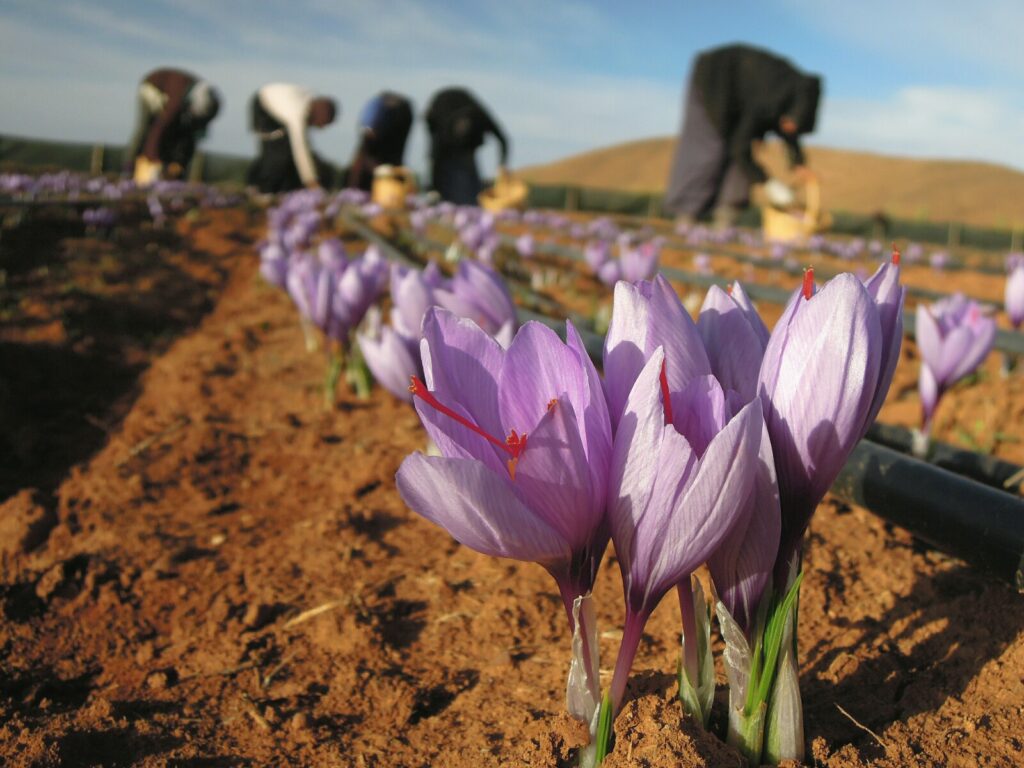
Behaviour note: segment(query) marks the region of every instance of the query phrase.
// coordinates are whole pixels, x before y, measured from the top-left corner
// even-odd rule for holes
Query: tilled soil
[[[5,418],[19,419],[16,435],[3,425],[10,446],[35,446],[5,478],[0,524],[3,620],[0,629],[0,761],[10,766],[567,766],[586,732],[562,712],[570,637],[551,577],[536,566],[481,557],[405,509],[392,482],[402,458],[425,443],[414,411],[377,388],[365,403],[342,394],[330,411],[321,402],[325,356],[307,353],[288,297],[259,280],[252,243],[261,233],[238,212],[212,212],[168,238],[167,247],[94,292],[115,307],[142,306],[166,319],[166,335],[133,334],[131,315],[105,328],[68,336],[70,320],[38,311],[51,330],[5,329],[4,342],[22,349],[17,368],[4,347]],[[921,545],[867,512],[826,499],[812,523],[801,602],[800,662],[809,759],[824,766],[1018,766],[1024,745],[1024,597]],[[666,599],[645,631],[609,766],[739,766],[738,754],[681,716],[674,673],[679,654],[677,607]],[[973,426],[995,402],[1002,430],[1021,436],[1022,380],[1002,381],[990,362],[982,379],[952,394],[943,407],[955,423]],[[619,636],[621,591],[614,557],[608,555],[597,584],[603,667],[611,667]],[[915,367],[905,364],[882,418],[909,425]],[[93,376],[77,376],[49,358],[84,354],[80,335],[104,349]],[[57,240],[38,258],[93,265],[91,240]],[[171,263],[189,277],[174,294],[153,279]],[[725,689],[720,686],[713,724],[725,718]],[[50,308],[41,278],[37,288],[16,282]],[[38,414],[53,401],[59,404],[49,419]],[[87,414],[104,428],[81,428]],[[122,382],[118,355],[130,366]]]

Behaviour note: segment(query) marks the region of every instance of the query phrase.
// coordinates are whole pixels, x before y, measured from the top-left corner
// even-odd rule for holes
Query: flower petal
[[[527,446],[517,460],[512,488],[524,505],[539,515],[566,540],[574,551],[584,548],[604,516],[603,495],[595,494],[588,464],[576,418],[568,398],[563,393],[546,412],[528,437]]]
[[[415,452],[404,460],[396,476],[396,485],[404,501],[412,510],[444,528],[459,542],[483,554],[548,564],[568,559],[571,553],[567,542],[542,519],[525,507],[514,495],[508,481],[476,461],[425,456]]]
[[[759,603],[772,573],[780,539],[781,527],[780,503],[773,457],[767,428],[762,425],[756,474],[748,503],[748,513],[732,530],[710,556],[708,564],[719,597],[745,632],[752,629]]]
[[[799,304],[789,323],[772,334],[760,375],[760,393],[773,448],[783,504],[784,527],[793,537],[802,533],[813,510],[835,478],[856,442],[861,438],[879,378],[881,341],[881,330],[875,305],[858,279],[849,273],[837,276],[811,299],[798,299]]]
[[[604,344],[603,365],[607,400],[613,427],[617,426],[630,393],[639,373],[644,366],[647,341],[649,306],[648,298],[642,293],[640,287],[621,281],[615,284],[612,316]]]
[[[653,596],[672,587],[685,575],[691,573],[704,562],[747,512],[746,502],[751,491],[756,473],[763,420],[760,404],[755,399],[742,409],[712,441],[695,472],[685,483],[685,492],[677,501],[664,529],[656,532],[658,548],[650,564],[649,587]]]
[[[615,435],[608,484],[608,516],[613,541],[625,574],[628,569],[625,564],[632,559],[638,522],[644,515],[648,507],[660,460],[660,447],[665,430],[664,415],[660,389],[660,370],[665,355],[659,347],[642,369],[630,394]]]
[[[415,344],[398,334],[389,326],[380,327],[378,339],[366,334],[357,334],[357,340],[365,361],[377,382],[397,397],[411,403],[414,398],[409,390],[410,377],[420,373],[420,364]]]
[[[712,286],[708,291],[698,319],[697,327],[710,363],[711,370],[724,388],[737,391],[747,402],[756,395],[758,375],[768,336],[762,338],[758,329],[752,326],[749,315],[724,291],[717,286]],[[763,323],[758,316],[757,322],[763,329]]]

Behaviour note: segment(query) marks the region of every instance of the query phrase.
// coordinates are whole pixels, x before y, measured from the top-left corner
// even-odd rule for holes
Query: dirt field
[[[569,641],[564,613],[550,577],[538,567],[479,556],[405,509],[392,484],[401,458],[425,444],[413,409],[377,389],[366,403],[341,395],[333,411],[322,405],[323,356],[307,353],[290,299],[260,280],[254,247],[263,223],[238,211],[211,211],[170,231],[126,231],[107,240],[84,236],[77,221],[43,217],[2,233],[3,287],[0,502],[0,763],[11,766],[566,766],[586,733],[562,712]],[[801,604],[800,661],[809,761],[825,766],[1015,766],[1024,747],[1024,596],[924,547],[865,511],[826,500],[812,523]],[[739,766],[739,755],[680,715],[674,672],[679,656],[677,607],[667,599],[646,628],[609,766]],[[938,417],[937,437],[955,442],[961,427],[981,440],[995,429],[1012,437],[992,446],[997,455],[1024,463],[1024,377],[1003,381],[993,355],[979,381],[951,392]],[[609,666],[618,645],[621,593],[617,565],[608,555],[597,584],[603,667]],[[882,419],[908,425],[917,423],[914,351],[909,343]],[[924,285],[945,279],[911,267],[906,280]],[[720,685],[712,724],[725,721],[725,690]],[[979,277],[978,293],[997,290]]]

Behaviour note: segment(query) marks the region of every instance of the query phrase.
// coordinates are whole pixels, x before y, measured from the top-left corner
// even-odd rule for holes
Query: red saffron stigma
[[[558,402],[557,398],[552,398],[547,405],[547,410],[552,411],[556,407]]]
[[[667,379],[665,360],[663,362],[660,375],[660,380],[665,416],[665,425],[673,424],[673,419],[672,408],[669,389]]]
[[[901,253],[897,246],[895,242],[892,242],[892,264],[896,266],[900,266]]]
[[[525,433],[520,435],[514,429],[504,442],[495,437],[443,404],[428,390],[426,385],[414,374],[411,378],[410,392],[441,413],[451,418],[503,450],[512,457],[509,463],[510,473],[514,479],[515,462],[526,446],[527,437]]]
[[[807,267],[804,271],[802,290],[803,297],[809,300],[814,294],[815,285],[814,284],[814,271],[813,267]]]

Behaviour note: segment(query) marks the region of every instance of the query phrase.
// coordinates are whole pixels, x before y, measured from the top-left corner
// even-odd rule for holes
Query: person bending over
[[[161,68],[147,74],[138,87],[138,104],[135,130],[126,148],[125,171],[134,174],[139,183],[150,183],[162,177],[179,178],[185,175],[194,155],[198,140],[205,135],[208,125],[219,112],[220,96],[210,83],[182,70]]]
[[[508,142],[502,130],[489,113],[469,91],[461,88],[447,88],[435,94],[427,110],[426,119],[431,139],[432,185],[445,200],[458,204],[475,205],[482,186],[474,155],[489,132],[500,144],[500,174],[505,173],[509,153]]]
[[[752,157],[752,143],[763,138],[769,131],[777,133],[787,145],[790,163],[802,179],[810,178],[798,137],[814,130],[821,89],[821,78],[798,71],[790,62],[767,51],[743,45],[732,45],[700,52],[694,64],[685,97],[683,124],[674,155],[666,197],[666,206],[676,214],[679,223],[692,223],[713,209],[717,225],[730,225],[749,201],[750,185],[768,182],[765,190],[773,204],[785,205],[791,202],[792,192],[780,181],[770,179]]]
[[[412,103],[403,96],[385,90],[373,98],[364,108],[359,119],[360,143],[355,153],[347,174],[346,186],[371,191],[375,169],[380,165],[402,166],[405,148],[413,120]]]
[[[307,133],[308,127],[321,128],[333,123],[337,112],[336,102],[329,98],[315,96],[311,90],[294,84],[274,83],[261,87],[253,97],[250,104],[252,129],[259,139],[259,152],[248,173],[248,184],[265,193],[288,192],[304,186],[311,188],[330,186],[334,176],[331,167],[312,152]]]

